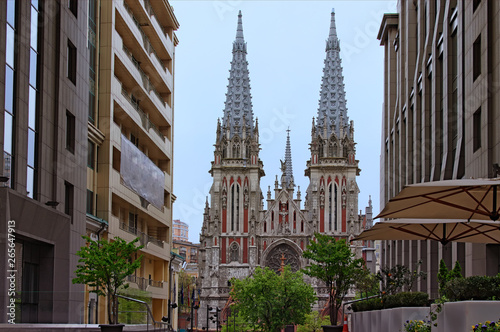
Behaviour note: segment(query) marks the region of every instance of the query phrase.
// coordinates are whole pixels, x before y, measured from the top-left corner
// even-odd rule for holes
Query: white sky
[[[290,127],[292,156],[295,184],[300,186],[303,202],[309,180],[303,174],[310,157],[309,148],[312,119],[317,113],[325,50],[325,42],[328,37],[331,9],[335,8],[337,33],[339,37],[349,119],[354,121],[357,158],[360,162],[361,173],[357,180],[360,189],[358,210],[364,210],[371,194],[375,215],[379,212],[380,154],[381,139],[380,135],[383,98],[383,49],[376,38],[383,14],[396,12],[396,1],[240,1],[202,1],[170,0],[180,25],[177,35],[180,42],[176,49],[175,70],[174,167],[174,194],[178,197],[174,204],[173,217],[189,224],[189,240],[198,243],[205,203],[212,181],[209,172],[213,158],[217,118],[222,118],[232,53],[232,43],[235,39],[238,10],[242,11],[244,37],[247,45],[251,90],[254,116],[258,118],[261,148],[260,157],[267,175],[261,179],[261,187],[265,198],[268,185],[273,189],[276,175],[280,175],[280,159],[285,159],[286,129]]]

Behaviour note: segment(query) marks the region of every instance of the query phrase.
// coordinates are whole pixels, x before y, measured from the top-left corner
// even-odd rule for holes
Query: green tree
[[[422,261],[418,261],[415,270],[411,271],[407,266],[401,265],[399,264],[392,267],[383,267],[377,274],[377,278],[381,281],[381,286],[382,294],[393,295],[403,290],[403,287],[405,287],[407,291],[411,291],[412,288],[418,278],[426,278],[426,273],[423,271],[418,272],[419,267],[422,263]]]
[[[132,262],[131,256],[144,246],[135,246],[139,239],[137,238],[129,243],[122,239],[116,236],[112,242],[105,239],[95,241],[86,236],[82,236],[87,242],[87,246],[82,247],[77,253],[80,258],[75,272],[76,276],[72,281],[74,283],[86,284],[93,289],[90,290],[98,295],[107,297],[108,315],[109,324],[118,324],[118,299],[117,295],[119,290],[128,288],[125,278],[129,275],[133,274],[136,269],[140,267],[142,256]]]
[[[358,275],[355,279],[355,287],[359,294],[359,298],[368,297],[379,293],[379,281],[376,275],[371,273],[369,269],[365,267],[360,270]]]
[[[449,281],[459,278],[463,277],[461,273],[461,267],[458,261],[456,261],[453,269],[449,271],[443,259],[441,259],[440,264],[439,270],[437,276],[439,288],[439,291],[440,295],[443,295],[443,292],[446,285]]]
[[[327,316],[321,317],[318,311],[312,311],[310,314],[306,315],[306,320],[303,324],[298,326],[297,328],[297,332],[313,332],[322,331],[322,326],[330,324],[330,320],[329,316]]]
[[[305,320],[305,315],[311,312],[311,306],[315,301],[315,293],[311,285],[305,283],[301,272],[292,272],[289,266],[286,266],[280,275],[267,267],[264,269],[257,267],[253,275],[241,280],[233,278],[231,281],[233,287],[230,293],[235,302],[235,308],[242,319],[250,324],[258,327],[264,332],[276,332],[281,330],[285,325],[292,324],[302,324]]]
[[[337,240],[332,236],[315,233],[315,241],[311,242],[303,253],[304,257],[313,261],[311,264],[304,269],[304,273],[312,277],[315,277],[325,282],[329,292],[329,309],[330,323],[337,326],[338,318],[338,312],[347,293],[354,284],[357,276],[364,265],[363,259],[356,259],[355,256],[344,239]]]

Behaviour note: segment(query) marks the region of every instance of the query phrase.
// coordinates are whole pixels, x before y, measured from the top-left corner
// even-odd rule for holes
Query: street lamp
[[[206,328],[208,332],[209,329],[209,319],[210,311],[214,309],[209,305],[207,303],[207,319],[206,324],[207,322]]]

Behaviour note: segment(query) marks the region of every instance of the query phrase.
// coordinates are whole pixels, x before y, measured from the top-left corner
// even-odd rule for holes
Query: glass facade
[[[32,198],[36,197],[36,189],[37,160],[38,123],[38,101],[39,79],[38,75],[39,71],[38,64],[39,60],[38,49],[39,9],[37,0],[32,0],[31,3],[30,38],[30,53],[29,76],[29,99],[28,122],[28,138],[27,161],[27,195]]]
[[[13,186],[12,173],[14,160],[13,159],[13,152],[15,139],[13,139],[14,131],[14,123],[15,107],[14,103],[15,97],[15,59],[14,55],[15,43],[16,4],[15,0],[7,0],[7,11],[6,34],[6,53],[5,76],[5,82],[4,127],[4,155],[3,176],[10,178],[4,185],[9,186]]]

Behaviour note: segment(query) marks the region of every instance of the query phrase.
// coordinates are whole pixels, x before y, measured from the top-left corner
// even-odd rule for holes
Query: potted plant
[[[81,236],[86,240],[87,245],[81,248],[77,253],[80,258],[75,272],[76,276],[72,281],[74,283],[86,284],[92,288],[90,291],[107,298],[108,319],[109,325],[103,324],[99,325],[102,331],[122,331],[124,324],[118,324],[118,293],[119,289],[129,288],[125,278],[140,267],[142,256],[132,262],[131,256],[144,246],[135,246],[139,239],[139,237],[128,243],[123,239],[116,237],[112,242],[105,239],[95,241],[86,236]]]
[[[323,325],[323,331],[342,331],[343,325],[338,325],[338,312],[345,297],[363,268],[364,262],[361,258],[356,259],[355,256],[344,239],[337,240],[332,236],[315,233],[315,239],[307,247],[303,254],[303,257],[313,262],[303,270],[305,274],[317,278],[325,283],[329,294],[329,307],[330,325]]]

